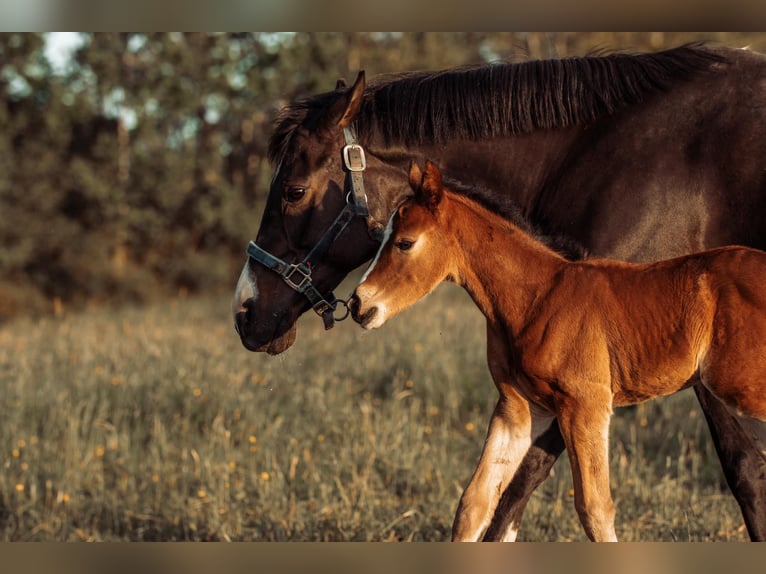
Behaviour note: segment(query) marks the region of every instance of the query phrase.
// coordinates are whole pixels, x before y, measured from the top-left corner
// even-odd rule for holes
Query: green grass
[[[277,358],[248,352],[238,343],[229,314],[229,293],[216,298],[182,298],[154,306],[98,309],[39,320],[23,319],[0,326],[0,391],[3,397],[0,421],[0,540],[129,540],[448,540],[457,500],[478,459],[489,417],[497,396],[485,366],[484,319],[459,289],[443,285],[431,297],[377,331],[368,334],[349,321],[326,333],[313,313],[302,317],[295,347]],[[617,534],[623,540],[746,540],[738,508],[726,487],[694,395],[687,390],[677,396],[617,412],[612,427],[612,489],[617,508]],[[563,457],[529,504],[519,535],[522,540],[585,540],[574,510],[568,461]]]

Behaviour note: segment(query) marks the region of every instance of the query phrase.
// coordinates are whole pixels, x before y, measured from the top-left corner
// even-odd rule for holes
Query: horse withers
[[[766,367],[766,253],[743,247],[724,247],[654,263],[627,263],[607,259],[569,260],[510,221],[488,210],[473,198],[445,189],[437,166],[427,161],[423,172],[413,163],[409,176],[415,195],[400,206],[389,225],[386,242],[350,300],[353,318],[366,328],[376,328],[432,291],[441,281],[452,281],[465,288],[487,319],[487,352],[489,368],[500,397],[490,423],[487,439],[477,468],[460,501],[453,528],[453,540],[478,540],[485,534],[500,498],[534,440],[556,419],[566,444],[573,475],[576,511],[590,540],[615,541],[614,508],[609,491],[608,437],[611,409],[676,392],[693,384],[702,384],[729,408],[758,450],[766,455],[766,390],[762,382]]]

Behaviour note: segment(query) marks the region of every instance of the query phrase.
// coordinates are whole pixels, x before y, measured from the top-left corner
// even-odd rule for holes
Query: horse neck
[[[410,162],[414,160],[421,164],[427,159],[436,163],[447,179],[470,185],[476,185],[502,195],[507,195],[527,214],[534,209],[540,193],[550,178],[550,174],[558,172],[570,149],[573,141],[582,130],[581,125],[552,130],[539,130],[525,134],[501,136],[488,140],[473,141],[453,140],[441,143],[407,144],[390,145],[377,134],[364,142],[368,156],[368,173],[364,176],[369,182],[368,198],[376,219],[384,225],[397,205],[410,194],[407,177]]]
[[[435,162],[448,179],[485,188],[497,194],[510,196],[515,204],[527,214],[535,207],[541,189],[545,187],[552,173],[557,173],[570,152],[572,143],[582,130],[581,125],[551,130],[538,130],[525,134],[502,136],[488,140],[474,141],[456,140],[434,145],[425,144],[407,149],[407,155],[421,162],[427,158]]]
[[[525,312],[529,309],[533,301],[553,283],[555,275],[568,263],[563,257],[515,225],[467,198],[447,191],[450,209],[447,215],[448,224],[458,250],[453,280],[463,286],[490,322],[504,324],[516,333],[524,323]]]

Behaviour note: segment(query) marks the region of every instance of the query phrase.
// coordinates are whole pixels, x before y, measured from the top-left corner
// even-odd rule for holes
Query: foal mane
[[[444,178],[443,183],[445,188],[478,204],[506,220],[570,261],[584,260],[588,254],[584,247],[575,241],[563,235],[550,234],[545,232],[542,228],[532,223],[524,214],[518,205],[510,199],[507,194],[494,194],[490,191],[482,187],[468,185],[452,179]]]
[[[498,63],[454,68],[435,72],[410,72],[378,77],[367,86],[360,111],[355,120],[361,143],[369,143],[374,135],[380,134],[387,145],[413,145],[444,142],[450,138],[475,140],[586,123],[624,107],[642,102],[652,95],[689,80],[727,58],[700,43],[694,43],[655,53],[636,54],[616,53],[559,59],[537,60],[519,63]],[[334,91],[296,99],[279,113],[269,145],[269,159],[277,164],[288,150],[294,132],[299,126],[316,127],[323,113],[342,93]]]

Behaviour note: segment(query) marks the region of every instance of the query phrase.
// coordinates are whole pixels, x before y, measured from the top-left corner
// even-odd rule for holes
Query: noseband
[[[346,319],[349,313],[347,302],[336,298],[332,291],[323,296],[312,282],[311,276],[312,270],[334,242],[346,228],[355,216],[368,217],[369,213],[363,179],[363,172],[367,166],[364,150],[357,142],[355,130],[349,126],[344,128],[345,145],[342,149],[343,168],[346,173],[344,188],[346,195],[346,204],[339,214],[308,254],[300,263],[290,264],[263,249],[251,240],[246,250],[249,257],[280,275],[288,286],[308,299],[313,309],[322,319],[326,330],[333,327],[334,322]],[[346,310],[340,317],[334,316],[338,305],[342,305]]]

